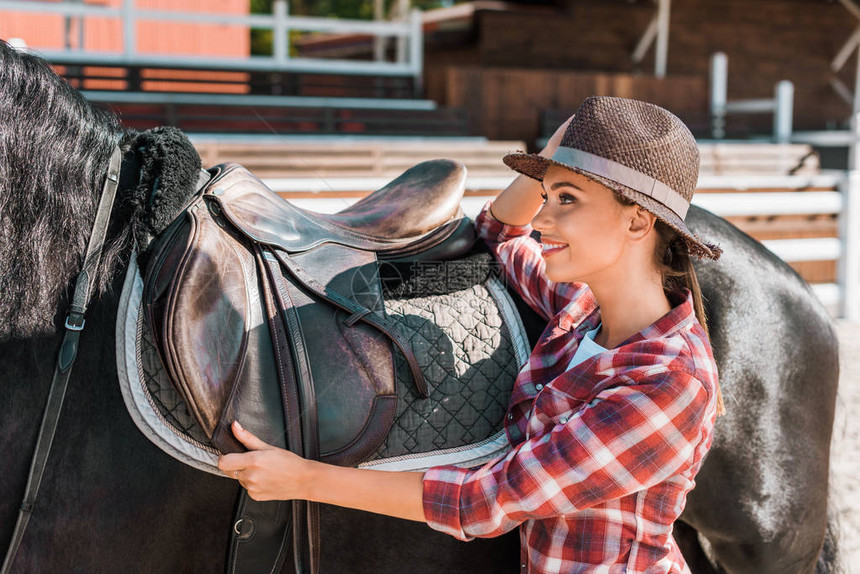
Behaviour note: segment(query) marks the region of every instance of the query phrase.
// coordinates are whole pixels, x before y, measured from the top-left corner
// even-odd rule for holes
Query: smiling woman
[[[549,323],[516,380],[504,426],[512,450],[478,468],[434,467],[422,473],[393,473],[332,467],[272,448],[235,423],[232,431],[252,452],[221,456],[219,468],[237,477],[255,499],[306,499],[420,521],[462,540],[498,536],[520,525],[522,567],[530,572],[566,572],[619,565],[627,572],[689,572],[671,531],[712,442],[715,418],[722,409],[717,374],[690,254],[716,259],[722,251],[692,235],[683,221],[698,178],[698,146],[686,126],[668,111],[648,103],[618,98],[592,97],[558,130],[541,154],[511,154],[504,161],[522,174],[476,217],[476,230],[492,249],[513,288]],[[530,237],[533,230],[541,232],[541,244]]]

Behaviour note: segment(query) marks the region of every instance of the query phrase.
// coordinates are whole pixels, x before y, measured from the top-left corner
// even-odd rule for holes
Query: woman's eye
[[[560,203],[564,204],[565,203],[571,203],[575,201],[576,199],[574,196],[568,193],[560,193],[559,196]]]
[[[548,198],[547,194],[542,192],[540,195],[540,196],[542,200],[545,204]]]

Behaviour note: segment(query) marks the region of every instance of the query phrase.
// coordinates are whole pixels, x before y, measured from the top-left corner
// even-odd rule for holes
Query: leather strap
[[[36,500],[56,431],[73,365],[77,355],[79,338],[85,324],[85,316],[103,248],[120,174],[122,155],[120,148],[115,147],[111,156],[107,173],[85,256],[83,267],[76,280],[74,295],[65,322],[65,333],[59,351],[57,362],[32,460],[24,496],[15,527],[0,573],[8,574],[35,506]]]
[[[243,487],[241,491],[230,535],[231,539],[226,574],[256,574],[264,572],[280,572],[290,546],[287,542],[291,530],[293,534],[293,548],[297,545],[296,538],[302,536],[295,526],[300,525],[301,514],[296,511],[294,502],[268,501],[254,501]],[[289,345],[280,317],[272,287],[273,282],[258,245],[254,244],[254,253],[260,276],[261,290],[274,350],[286,424],[286,443],[289,450],[301,455],[301,434],[299,400],[294,384],[290,384],[294,371]]]
[[[302,439],[295,453],[312,460],[319,460],[320,456],[316,399],[311,366],[304,343],[304,337],[298,315],[280,269],[269,251],[261,254],[269,279],[275,287],[274,294],[283,318],[283,324],[286,328],[293,362],[293,386],[298,394],[299,418],[301,429],[300,435]],[[311,574],[316,574],[319,570],[319,509],[318,504],[301,500],[293,500],[294,562],[296,574],[303,574],[306,563]],[[287,378],[282,378],[286,387],[290,387],[289,372]],[[305,558],[305,550],[309,554]]]
[[[289,254],[281,250],[274,250],[274,254],[278,259],[304,287],[331,304],[351,313],[353,322],[360,320],[374,327],[387,336],[399,349],[407,361],[418,393],[422,399],[428,396],[427,386],[421,370],[408,342],[400,333],[394,325],[378,314],[347,298],[331,290],[304,271]]]
[[[226,572],[237,574],[258,574],[265,573],[276,574],[280,572],[286,556],[290,531],[290,503],[278,501],[256,501],[249,496],[246,490],[242,487],[237,508],[236,515],[231,532],[231,541]]]

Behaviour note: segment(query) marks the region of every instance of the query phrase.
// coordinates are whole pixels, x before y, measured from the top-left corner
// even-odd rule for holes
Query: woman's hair
[[[692,295],[695,316],[709,338],[709,332],[702,294],[686,241],[683,237],[670,226],[657,218],[655,222],[655,230],[657,234],[657,241],[654,254],[656,266],[662,277],[662,283],[664,291],[667,295],[682,293],[684,288],[689,289]],[[718,416],[725,414],[725,408],[718,383],[716,388],[717,412]],[[613,195],[617,201],[623,205],[639,205],[618,193],[613,191]]]

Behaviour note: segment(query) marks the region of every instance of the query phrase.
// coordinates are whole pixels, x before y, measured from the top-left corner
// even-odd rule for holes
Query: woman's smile
[[[542,253],[543,257],[545,258],[551,255],[559,252],[567,248],[567,244],[543,237],[541,237]]]
[[[602,184],[581,174],[553,165],[548,168],[543,179],[542,207],[532,220],[532,227],[540,233],[541,253],[546,266],[545,273],[550,280],[560,282],[586,282],[594,289],[594,282],[608,273],[614,277],[615,271],[621,272],[626,262],[619,262],[625,252],[627,228],[631,207],[624,206],[617,202],[611,190]]]

